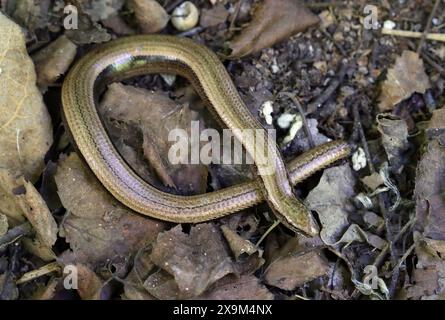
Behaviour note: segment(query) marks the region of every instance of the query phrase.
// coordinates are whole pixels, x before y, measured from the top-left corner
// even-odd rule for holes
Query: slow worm
[[[180,223],[195,223],[210,220],[230,214],[266,200],[281,222],[293,230],[309,235],[318,234],[318,227],[308,209],[295,197],[291,185],[299,182],[312,173],[325,167],[335,161],[346,157],[350,152],[348,144],[341,142],[333,142],[318,147],[299,157],[289,164],[289,174],[287,171],[276,144],[250,112],[241,99],[225,68],[214,53],[203,46],[189,39],[159,35],[127,37],[112,41],[93,50],[84,56],[71,70],[64,81],[62,91],[63,114],[65,123],[71,134],[78,149],[97,178],[112,195],[126,206],[144,215],[163,220]],[[256,163],[258,171],[258,178],[251,182],[196,196],[180,196],[162,192],[142,180],[126,163],[114,147],[104,128],[96,109],[98,98],[109,83],[117,81],[133,76],[150,73],[167,73],[178,74],[187,78],[210,108],[233,133]],[[263,150],[255,150],[254,144],[246,142],[242,129],[258,129],[255,139],[261,139]]]

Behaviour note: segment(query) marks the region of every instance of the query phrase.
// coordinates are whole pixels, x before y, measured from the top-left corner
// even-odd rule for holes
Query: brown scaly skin
[[[318,147],[292,161],[288,166],[289,175],[280,154],[278,148],[264,129],[260,130],[265,152],[255,153],[253,144],[243,142],[242,135],[238,134],[244,129],[262,129],[261,125],[251,114],[240,98],[228,74],[216,55],[205,47],[188,39],[168,36],[151,35],[129,37],[109,42],[86,55],[74,66],[63,83],[62,96],[64,121],[84,159],[100,181],[113,196],[128,207],[144,215],[163,220],[179,223],[195,223],[215,219],[241,210],[266,200],[280,220],[291,229],[309,235],[317,235],[318,228],[310,212],[294,195],[291,184],[296,184],[314,172],[323,168],[336,161],[349,155],[351,148],[344,142],[332,142]],[[212,110],[243,144],[248,154],[254,159],[256,164],[261,163],[274,169],[271,175],[258,166],[259,178],[251,182],[196,196],[181,196],[169,194],[158,190],[141,179],[126,163],[115,149],[102,124],[95,107],[95,99],[108,83],[132,76],[150,73],[172,73],[181,75],[189,79],[199,94]]]

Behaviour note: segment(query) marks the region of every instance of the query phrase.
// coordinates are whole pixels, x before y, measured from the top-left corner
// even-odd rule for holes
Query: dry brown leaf
[[[102,296],[102,291],[104,284],[102,280],[87,266],[76,262],[75,267],[77,268],[78,282],[78,287],[77,291],[80,297],[84,300],[101,300]]]
[[[416,232],[415,231],[414,236],[416,243],[416,248],[417,262],[411,276],[411,284],[407,286],[407,297],[415,299],[445,299],[445,261],[438,256],[436,252],[429,247],[428,243],[423,240],[423,236]]]
[[[108,18],[112,16],[117,14],[117,12],[121,9],[125,2],[125,0],[96,0],[94,1],[82,1],[79,3],[82,7],[83,11],[89,15],[93,21],[97,22]]]
[[[368,176],[366,176],[360,179],[363,183],[365,185],[372,191],[376,190],[377,188],[383,184],[383,180],[379,173],[375,172]]]
[[[381,238],[375,235],[365,231],[359,226],[356,224],[351,224],[348,228],[338,241],[330,245],[335,246],[341,244],[349,244],[353,242],[366,242],[375,248],[382,250],[387,246],[387,242]]]
[[[139,215],[121,204],[106,191],[91,172],[85,166],[76,154],[72,154],[60,162],[55,178],[60,198],[67,212],[62,225],[64,235],[69,243],[76,257],[76,261],[84,263],[88,262],[93,265],[109,260],[119,262],[153,241],[164,226],[162,222]]]
[[[52,143],[52,131],[51,120],[38,89],[35,84],[36,78],[34,66],[26,51],[25,41],[20,27],[8,19],[0,12],[0,121],[0,143],[1,147],[0,160],[2,168],[8,169],[13,173],[22,173],[28,180],[35,181],[43,169],[44,165],[44,156]]]
[[[282,256],[271,262],[265,273],[265,280],[267,284],[286,290],[293,290],[307,282],[311,281],[321,276],[326,275],[329,269],[329,266],[327,261],[320,251],[311,251],[300,255],[294,255]]]
[[[404,100],[410,97],[414,92],[423,93],[430,88],[430,84],[429,79],[424,70],[424,65],[418,54],[412,51],[405,50],[396,60],[394,67],[388,70],[387,78],[382,86],[382,90],[380,97],[379,109],[382,111],[392,110],[395,105]]]
[[[41,196],[32,184],[28,182],[21,176],[17,178],[10,174],[8,170],[4,169],[0,169],[0,210],[15,224],[22,221],[26,218],[32,224],[40,243],[48,249],[50,249],[57,239],[57,225],[52,215]]]
[[[440,108],[442,109],[437,109],[433,111],[433,114],[431,119],[426,130],[426,132],[430,138],[434,138],[439,136],[444,133],[445,133],[445,108]]]
[[[417,229],[423,232],[424,237],[436,240],[445,240],[445,199],[443,195],[445,188],[445,135],[441,135],[443,143],[439,140],[434,140],[429,143],[426,151],[417,167],[415,187],[416,210],[417,222],[416,220]]]
[[[350,167],[348,163],[344,165],[330,168],[325,170],[318,185],[310,192],[306,200],[310,209],[317,211],[319,217],[322,225],[322,229],[320,233],[320,237],[325,243],[330,244],[335,243],[343,233],[345,229],[349,224],[348,219],[348,212],[346,209],[348,202],[355,194],[354,188],[355,180]]]
[[[230,47],[232,50],[230,57],[232,59],[243,57],[250,54],[258,52],[265,48],[269,47],[288,38],[293,35],[303,31],[319,22],[319,18],[304,6],[297,0],[266,0],[260,4],[259,7],[254,11],[253,18],[248,27],[243,30],[240,35],[230,42]]]
[[[113,141],[122,142],[115,144],[119,147],[126,144],[135,150],[128,159],[128,148],[118,150],[135,170],[150,183],[154,182],[144,172],[140,169],[142,160],[138,163],[133,162],[142,148],[144,156],[156,172],[157,175],[165,185],[175,187],[180,194],[187,195],[205,193],[207,184],[207,167],[200,164],[171,164],[166,156],[175,142],[168,139],[170,132],[174,129],[183,129],[191,137],[191,122],[198,119],[197,114],[184,105],[178,105],[166,95],[116,83],[110,86],[99,107],[99,111],[105,123]],[[142,137],[142,146],[140,141],[135,141],[135,131],[139,131]]]
[[[166,232],[161,233],[153,247],[151,259],[156,265],[166,271],[173,276],[180,291],[180,296],[184,298],[196,297],[203,293],[209,286],[226,275],[234,272],[234,267],[224,244],[224,240],[218,229],[210,223],[196,225],[192,227],[189,234],[183,232],[180,225]]]
[[[154,265],[151,261],[150,256],[150,251],[144,248],[139,251],[135,256],[133,267],[128,274],[124,280],[124,290],[123,299],[138,300],[153,300],[154,298],[144,287],[144,283],[146,279],[150,274],[150,272],[153,272]]]
[[[34,228],[39,238],[46,247],[51,248],[57,240],[57,235],[58,227],[52,215],[41,196],[30,182],[25,182],[22,178],[22,182],[25,188],[25,193],[17,196],[21,201],[18,202],[21,209],[24,215]]]
[[[411,280],[412,284],[407,290],[408,297],[417,299],[420,298],[436,299],[440,296],[445,294],[445,263],[442,250],[445,248],[445,201],[444,197],[445,185],[445,181],[443,178],[445,175],[445,135],[443,134],[436,139],[430,141],[425,152],[417,166],[415,186],[416,214],[415,234],[417,261]]]
[[[105,27],[110,29],[115,33],[119,35],[130,35],[135,34],[135,30],[134,30],[128,25],[126,23],[122,18],[120,15],[114,15],[102,21],[102,23]]]
[[[228,11],[222,3],[220,3],[209,9],[203,9],[200,16],[200,25],[205,28],[211,27],[223,23],[228,19],[229,13]]]
[[[78,28],[65,30],[65,35],[73,42],[78,45],[93,43],[100,43],[109,41],[111,38],[110,34],[101,25],[94,21],[86,14],[79,10],[78,21]]]
[[[437,292],[439,280],[437,267],[435,266],[424,268],[418,268],[414,269],[411,280],[416,284],[414,285],[407,285],[407,298],[418,299],[428,297],[432,298]]]
[[[402,172],[405,161],[404,153],[409,149],[408,134],[408,127],[405,120],[390,114],[380,114],[377,118],[377,128],[381,135],[382,143],[388,158],[391,168],[395,172]]]
[[[64,35],[62,35],[43,49],[37,52],[32,58],[35,64],[37,76],[37,84],[42,87],[45,87],[54,84],[59,77],[66,72],[75,57],[77,49],[77,46],[73,43]]]
[[[259,279],[252,275],[245,275],[238,277],[232,275],[228,275],[214,284],[209,290],[197,299],[214,300],[273,300],[274,296],[265,286],[260,283]]]
[[[174,300],[179,299],[183,297],[173,276],[164,270],[160,270],[152,274],[144,281],[144,287],[150,295],[160,300]],[[187,293],[184,295],[187,296]]]
[[[140,29],[143,33],[148,34],[157,33],[164,29],[167,24],[169,20],[169,16],[161,5],[157,1],[153,0],[131,0],[130,5],[134,11],[135,17]]]
[[[248,240],[243,238],[234,231],[225,225],[221,226],[222,232],[228,243],[230,247],[235,258],[236,259],[243,255],[250,255],[258,252],[258,248],[252,243]]]

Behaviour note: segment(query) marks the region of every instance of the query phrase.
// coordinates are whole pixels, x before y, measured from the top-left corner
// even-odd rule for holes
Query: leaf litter
[[[150,11],[151,18],[121,1],[83,1],[79,13],[79,30],[63,30],[63,6],[47,1],[36,2],[24,1],[18,6],[7,0],[1,2],[2,8],[22,29],[0,14],[0,29],[14,31],[16,41],[9,41],[0,64],[0,78],[6,89],[2,105],[9,129],[1,137],[0,204],[0,298],[55,298],[110,299],[119,296],[123,299],[295,299],[444,299],[444,222],[443,149],[444,110],[443,46],[434,42],[391,37],[364,29],[357,4],[328,6],[329,10],[298,1],[193,1],[199,12],[199,25],[184,32],[176,30],[167,21],[175,8],[156,1],[133,1],[141,8],[149,3],[159,9]],[[339,163],[299,185],[296,190],[317,216],[321,225],[320,236],[309,239],[290,233],[275,221],[266,203],[212,222],[195,225],[173,225],[136,214],[112,198],[72,149],[60,125],[60,85],[71,64],[96,44],[134,32],[177,34],[193,38],[233,61],[224,63],[247,106],[266,128],[277,128],[283,154],[290,159],[314,146],[332,139],[347,139],[360,159],[360,166],[353,171],[349,162]],[[166,192],[184,195],[201,194],[254,178],[254,173],[249,166],[193,165],[172,165],[164,159],[171,145],[166,136],[172,128],[190,129],[190,121],[200,120],[200,128],[220,128],[180,77],[150,75],[110,85],[97,107],[116,149],[143,179]],[[381,16],[395,21],[394,28],[419,29],[412,21],[421,21],[425,27],[432,6],[428,3],[420,9],[411,4],[384,3],[380,9]],[[63,277],[53,272],[33,277],[35,270],[50,270],[53,262],[62,266],[76,266],[82,282],[75,294],[62,288]],[[259,116],[261,107],[268,100],[271,106],[267,122]],[[291,99],[281,99],[286,92],[296,98],[300,107]],[[28,53],[33,56],[37,75],[32,70]],[[375,267],[378,275],[371,279],[368,272]],[[14,279],[30,279],[25,286]],[[15,108],[26,98],[26,107]],[[44,94],[42,98],[35,80]]]

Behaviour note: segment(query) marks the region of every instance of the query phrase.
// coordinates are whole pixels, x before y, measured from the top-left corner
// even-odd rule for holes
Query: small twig
[[[408,229],[412,227],[416,220],[414,216],[410,221],[408,221],[394,237],[393,240],[394,243],[398,242]],[[373,265],[377,267],[378,267],[382,264],[383,260],[388,253],[389,251],[389,244],[387,244],[376,258],[374,261]]]
[[[262,242],[273,229],[280,224],[280,221],[278,219],[274,221],[274,222],[266,231],[261,237],[255,245],[256,247],[260,247],[259,246]]]
[[[29,222],[26,222],[13,228],[9,230],[6,234],[1,237],[0,238],[0,249],[2,249],[6,246],[16,241],[20,238],[24,236],[25,236],[31,232],[32,228]]]
[[[304,111],[298,98],[294,95],[288,92],[280,92],[280,95],[283,95],[291,99],[296,106],[298,111],[302,118],[303,125],[306,135],[308,139],[310,148],[314,148],[315,146],[314,140],[310,131],[307,121],[306,117],[306,113]]]
[[[348,70],[348,65],[346,61],[343,61],[339,72],[337,77],[331,81],[330,85],[326,88],[322,94],[312,103],[309,104],[307,109],[307,113],[310,114],[314,112],[324,104],[331,96],[337,89],[343,81],[346,74],[347,68]]]
[[[445,69],[434,61],[426,52],[422,51],[420,53],[423,59],[429,64],[439,73],[443,76],[445,76]]]
[[[416,220],[415,216],[413,216],[400,230],[394,237],[394,242],[398,242],[408,229],[411,228],[414,224]]]
[[[432,21],[437,10],[440,2],[440,0],[436,0],[436,1],[428,19],[427,24],[422,35],[418,45],[417,52],[418,53],[420,53],[424,44],[431,27]]]
[[[407,258],[415,248],[416,244],[412,244],[404,254],[399,260],[393,270],[393,271],[396,270],[400,269],[401,266]]]
[[[230,31],[234,31],[235,27],[235,23],[236,19],[238,16],[240,11],[241,5],[241,4],[243,0],[237,0],[239,1],[235,4],[235,8],[234,13],[231,19],[229,29]]]
[[[412,38],[421,38],[423,33],[419,32],[409,31],[390,29],[383,28],[381,33],[385,35],[398,36]],[[445,42],[445,34],[441,33],[428,33],[426,36],[426,40],[430,40],[437,41]]]
[[[177,36],[182,37],[187,37],[195,35],[202,32],[205,28],[201,26],[199,26],[191,29],[178,34],[177,35]]]
[[[53,262],[34,270],[33,270],[22,275],[22,277],[16,281],[16,284],[22,284],[28,282],[45,275],[49,274],[53,272],[59,272],[61,269],[60,265],[56,262]]]

